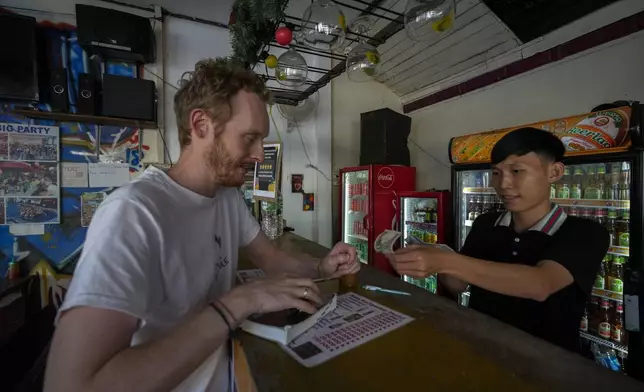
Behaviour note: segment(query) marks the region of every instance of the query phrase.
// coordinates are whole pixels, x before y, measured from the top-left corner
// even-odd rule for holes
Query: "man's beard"
[[[208,167],[211,171],[218,186],[219,185],[229,187],[241,187],[244,183],[244,177],[239,175],[239,168],[241,163],[232,157],[220,140],[215,140],[206,153],[206,162]]]

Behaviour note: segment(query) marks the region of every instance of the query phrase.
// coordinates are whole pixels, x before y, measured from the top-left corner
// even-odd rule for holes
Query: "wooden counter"
[[[569,352],[471,309],[462,308],[456,303],[417,288],[391,276],[369,267],[363,267],[360,273],[357,293],[416,318],[413,322],[313,368],[304,368],[274,343],[243,333],[241,342],[258,391],[300,392],[345,391],[367,392],[372,391],[522,391],[617,391],[621,392],[644,391],[644,385],[627,376],[612,372],[576,354]],[[320,257],[326,255],[328,249],[290,233],[286,233],[274,242],[286,251]],[[367,284],[410,292],[413,296],[399,296],[364,291],[358,287]],[[253,268],[241,256],[240,269]]]

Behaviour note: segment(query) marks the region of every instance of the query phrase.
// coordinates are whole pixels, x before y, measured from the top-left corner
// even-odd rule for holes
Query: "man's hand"
[[[311,314],[317,311],[315,306],[323,303],[319,295],[319,287],[310,279],[280,278],[262,278],[236,287],[218,300],[233,313],[234,320],[239,323],[252,314],[269,313],[294,308]]]
[[[357,258],[357,253],[355,248],[348,244],[342,242],[338,242],[321,262],[320,268],[321,278],[337,278],[342,276],[359,272],[360,268],[360,264]]]
[[[455,253],[450,251],[444,250],[434,246],[426,246],[412,245],[407,247],[399,249],[394,253],[387,256],[392,266],[398,274],[410,276],[416,278],[425,278],[433,274],[441,272],[448,261]]]

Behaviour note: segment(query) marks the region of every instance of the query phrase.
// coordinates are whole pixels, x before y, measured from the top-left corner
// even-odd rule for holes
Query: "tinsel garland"
[[[261,52],[274,37],[275,31],[284,20],[285,16],[285,9],[288,4],[288,0],[236,0],[232,8],[231,19],[229,25],[232,52],[231,59],[239,62],[247,68],[252,68],[258,61]]]

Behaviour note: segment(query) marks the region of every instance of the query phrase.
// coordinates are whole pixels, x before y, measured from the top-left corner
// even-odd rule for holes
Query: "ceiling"
[[[406,96],[477,67],[524,44],[542,36],[616,0],[597,0],[575,1],[573,5],[571,0],[532,0],[528,1],[508,0],[456,0],[457,14],[453,30],[446,35],[437,35],[425,42],[412,41],[407,35],[405,30],[400,31],[379,48],[383,62],[377,80],[383,83],[399,96]]]
[[[425,42],[411,41],[404,28],[378,47],[382,61],[376,78],[400,97],[410,96],[481,66],[498,57],[516,50],[528,42],[533,41],[594,11],[618,0],[455,0],[457,13],[454,27],[449,33],[438,35]],[[374,25],[368,35],[373,36],[394,22],[405,10],[408,0],[335,0],[345,13],[348,26],[360,13],[359,9],[364,9],[370,3],[375,3],[392,13],[376,8],[373,12]],[[153,0],[158,4],[173,12],[226,23],[233,0],[183,0],[179,2],[172,0]],[[300,17],[306,8],[311,4],[311,0],[291,0],[286,11],[287,15]],[[130,3],[148,5],[152,0],[125,0]]]

